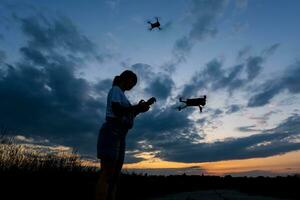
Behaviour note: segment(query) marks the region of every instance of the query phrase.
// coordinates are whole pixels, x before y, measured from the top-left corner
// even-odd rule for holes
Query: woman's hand
[[[138,104],[138,110],[140,113],[147,112],[150,108],[149,104],[145,101],[144,100],[140,100]]]

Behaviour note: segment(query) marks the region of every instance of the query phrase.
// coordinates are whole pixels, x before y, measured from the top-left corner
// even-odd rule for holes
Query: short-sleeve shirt
[[[118,86],[113,86],[110,90],[108,94],[107,99],[106,116],[109,117],[116,117],[113,112],[112,109],[112,102],[117,102],[121,105],[125,107],[127,107],[131,106],[131,105],[129,101],[125,95],[123,90]]]

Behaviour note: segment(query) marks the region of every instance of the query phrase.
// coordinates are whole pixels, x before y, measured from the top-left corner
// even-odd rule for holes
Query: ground
[[[206,190],[204,191],[186,192],[169,195],[163,196],[165,197],[153,198],[149,200],[285,200],[283,199],[260,196],[255,195],[251,195],[232,190]]]

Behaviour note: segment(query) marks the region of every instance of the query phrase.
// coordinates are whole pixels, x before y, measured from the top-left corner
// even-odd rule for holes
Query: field
[[[2,140],[0,146],[0,183],[1,199],[41,199],[45,198],[60,199],[84,199],[88,200],[94,198],[95,187],[100,171],[96,168],[83,166],[80,156],[75,153],[65,155],[30,152],[26,151],[22,145],[16,144],[9,140]],[[296,175],[284,177],[237,177],[227,176],[223,177],[215,176],[205,176],[179,175],[159,176],[143,174],[129,173],[123,173],[120,179],[118,195],[119,199],[153,199],[157,200],[184,199],[213,199],[212,196],[216,199],[255,199],[270,200],[274,198],[295,199],[299,199],[300,195],[299,187],[300,183],[300,177]]]

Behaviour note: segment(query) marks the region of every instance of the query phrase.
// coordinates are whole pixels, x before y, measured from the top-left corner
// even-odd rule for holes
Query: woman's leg
[[[96,200],[107,200],[110,195],[109,193],[109,189],[111,186],[113,181],[115,169],[115,162],[111,161],[103,160],[101,160],[101,171],[99,179],[96,186]]]
[[[123,162],[119,162],[116,167],[114,173],[114,180],[112,184],[110,190],[111,190],[110,194],[111,192],[111,199],[109,200],[116,200],[117,193],[118,189],[119,180],[121,171],[123,164]]]
[[[116,162],[114,174],[114,179],[111,189],[111,200],[116,200],[117,196],[116,198],[117,195],[119,180],[122,168],[124,162],[125,152],[125,139],[121,141],[121,143],[118,156],[118,160]]]

